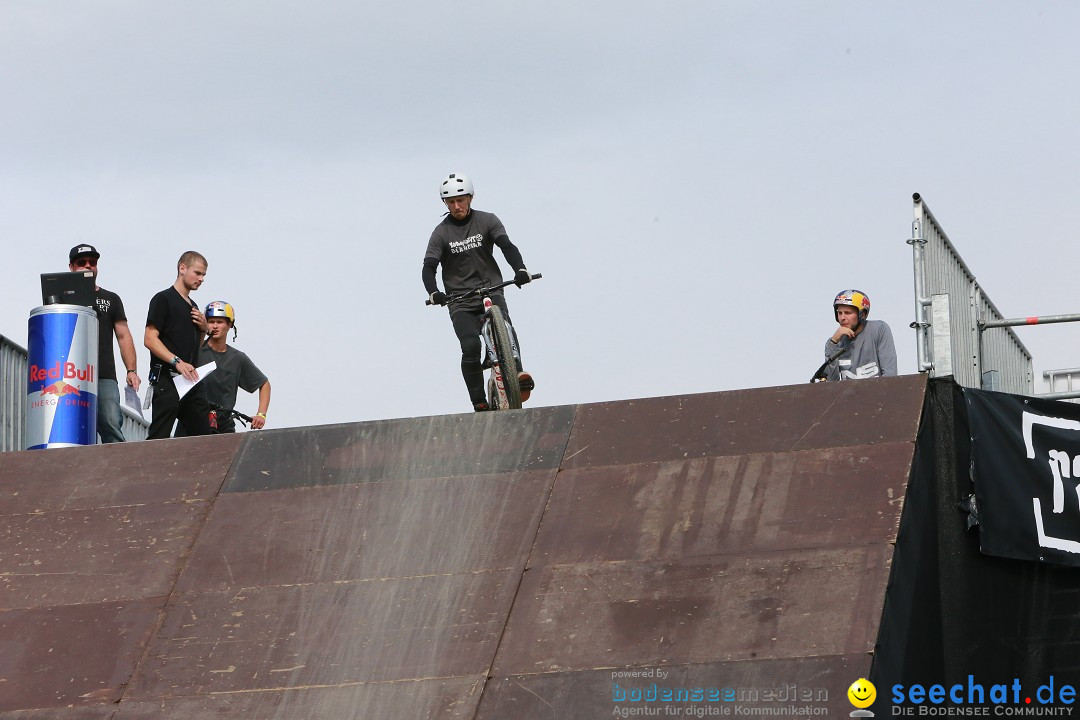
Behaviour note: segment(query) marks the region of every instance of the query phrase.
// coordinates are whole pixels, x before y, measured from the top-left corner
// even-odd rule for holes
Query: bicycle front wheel
[[[499,409],[520,409],[522,405],[520,387],[518,377],[519,369],[513,354],[509,331],[501,310],[497,305],[490,308],[491,335],[505,395],[505,407],[500,397],[496,398]],[[500,395],[495,388],[496,396]],[[494,376],[495,369],[493,367],[492,372]]]

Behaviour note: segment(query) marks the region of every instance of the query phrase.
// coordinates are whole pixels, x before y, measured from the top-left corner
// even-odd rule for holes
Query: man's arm
[[[422,279],[425,289],[429,295],[438,292],[438,288],[436,276],[436,270],[439,263],[439,259],[427,257],[424,261],[422,271]]]
[[[440,225],[436,227],[429,239],[424,258],[422,270],[422,281],[429,296],[429,303],[441,305],[446,305],[446,294],[439,290],[436,278],[436,271],[443,260],[445,245],[439,230]]]
[[[503,234],[495,238],[494,242],[501,250],[509,265],[515,272],[525,269],[525,265],[520,252],[516,246],[511,242],[507,235]]]
[[[252,419],[252,429],[262,429],[265,425],[266,419],[271,393],[271,388],[269,379],[259,387],[259,407],[258,412]]]
[[[495,240],[495,244],[501,248],[505,258],[515,272],[514,282],[519,287],[530,282],[532,278],[526,267],[519,251],[504,233]]]
[[[154,325],[147,324],[144,334],[144,346],[151,352],[152,356],[157,358],[168,366],[172,366],[172,361],[175,356],[164,344],[159,337],[159,331]],[[181,360],[175,367],[178,372],[191,382],[199,381],[198,373],[191,364]]]
[[[876,346],[879,368],[882,376],[898,376],[897,363],[897,357],[892,334],[891,329],[886,323],[882,322],[881,327],[881,331],[877,340]]]
[[[137,372],[137,357],[132,336],[127,322],[127,320],[114,322],[114,330],[119,347],[122,360],[126,370],[126,381],[134,390],[138,391],[141,381]]]

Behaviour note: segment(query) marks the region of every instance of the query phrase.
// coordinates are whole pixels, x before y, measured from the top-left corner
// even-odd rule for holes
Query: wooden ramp
[[[0,719],[127,720],[421,718],[536,719],[660,715],[703,718],[710,709],[803,707],[847,716],[847,686],[869,673],[926,389],[924,376],[907,376],[866,382],[792,386],[498,413],[406,419],[72,449],[0,454]]]

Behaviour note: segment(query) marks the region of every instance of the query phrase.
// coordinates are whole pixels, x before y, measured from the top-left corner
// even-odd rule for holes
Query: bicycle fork
[[[503,369],[500,364],[495,350],[495,342],[492,330],[489,310],[493,303],[489,297],[484,298],[485,315],[481,330],[485,348],[485,358],[484,365],[492,370],[492,378],[498,399],[499,406],[503,408],[507,407],[508,401],[503,376]],[[516,334],[510,322],[505,322],[511,346],[511,354],[519,368],[521,363]]]

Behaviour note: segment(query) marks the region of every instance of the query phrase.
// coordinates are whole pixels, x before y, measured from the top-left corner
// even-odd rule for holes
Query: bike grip
[[[540,273],[535,274],[531,275],[531,278],[535,280],[536,279],[540,279],[542,278],[542,274]]]
[[[427,306],[433,305],[430,299],[426,299],[424,304]]]

